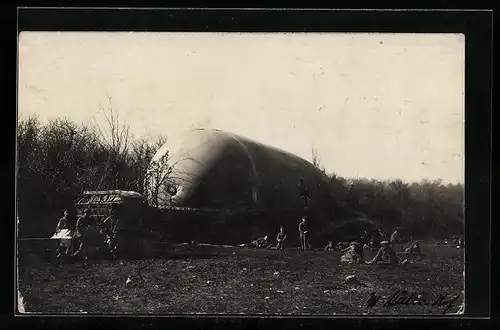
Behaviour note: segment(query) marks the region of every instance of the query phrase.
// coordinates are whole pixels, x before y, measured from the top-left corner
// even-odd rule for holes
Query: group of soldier
[[[402,256],[409,255],[421,255],[421,249],[418,241],[412,241],[409,246],[402,250],[400,244],[400,234],[399,229],[395,229],[390,238],[385,238],[384,232],[380,232],[378,236],[374,237],[370,237],[366,231],[361,236],[359,241],[353,241],[347,244],[340,242],[336,245],[331,241],[325,246],[324,251],[335,251],[342,252],[341,263],[349,264],[354,263],[374,264],[397,265],[401,263],[398,254]],[[283,244],[287,237],[284,231],[284,227],[282,225],[278,232],[275,245],[270,241],[268,235],[263,236],[252,242],[255,247],[272,248],[282,250]],[[298,227],[298,231],[300,242],[300,250],[304,251],[310,248],[307,237],[308,232],[307,227],[307,217],[302,217]],[[366,249],[376,253],[374,257],[366,262],[364,259],[364,253]],[[396,244],[401,251],[396,253]]]
[[[372,237],[368,243],[363,245],[355,241],[351,242],[348,247],[342,250],[341,262],[349,264],[352,263],[378,264],[391,265],[397,265],[401,263],[398,254],[402,256],[409,255],[421,255],[420,245],[418,241],[412,241],[408,247],[401,252],[396,252],[397,245],[400,245],[400,234],[397,228],[392,234],[389,239],[378,237]],[[367,261],[364,260],[364,250],[376,251],[375,255],[371,260]],[[366,235],[359,240],[361,241],[366,240]]]
[[[114,219],[111,217],[106,218],[100,227],[90,219],[89,210],[84,210],[76,217],[76,221],[68,215],[68,211],[65,210],[56,227],[56,234],[66,229],[67,235],[60,239],[60,243],[57,250],[57,258],[68,257],[81,257],[87,260],[94,255],[104,244],[110,253],[114,253],[116,246],[116,242],[114,241],[116,225],[111,223]]]
[[[272,242],[270,242],[268,234],[253,241],[252,242],[253,246],[260,248],[273,248],[281,250],[283,249],[285,240],[287,239],[287,235],[284,231],[284,227],[281,225],[276,238],[276,245],[274,246]],[[303,216],[301,220],[298,227],[300,243],[300,250],[304,251],[311,247],[307,239],[307,232],[308,234],[307,225],[307,217]]]

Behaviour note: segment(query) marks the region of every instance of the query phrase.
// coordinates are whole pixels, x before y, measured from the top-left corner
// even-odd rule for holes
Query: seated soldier
[[[360,258],[360,261],[363,262],[363,248],[359,243],[355,242],[351,242],[351,244],[354,244],[354,250]]]
[[[379,240],[376,238],[372,237],[370,240],[369,247],[371,251],[378,251],[380,248],[380,240]]]
[[[253,241],[252,242],[253,245],[259,248],[264,247],[268,247],[269,245],[268,239],[268,235],[263,236],[265,237],[261,237]]]
[[[420,247],[419,242],[415,242],[410,248],[410,254],[416,255],[420,255],[421,254],[421,250]]]
[[[331,241],[330,240],[326,246],[325,245],[324,251],[333,251],[333,242]]]
[[[406,248],[403,253],[403,254],[420,255],[421,253],[420,246],[418,242],[413,242],[410,247]]]
[[[388,241],[383,241],[380,243],[381,247],[374,258],[366,263],[369,264],[375,263],[380,264],[396,265],[400,263],[397,256],[395,252],[391,246],[390,246]]]
[[[362,263],[363,261],[362,251],[361,249],[361,254],[359,250],[360,245],[356,242],[351,242],[349,247],[342,251],[344,254],[341,258],[341,263]]]

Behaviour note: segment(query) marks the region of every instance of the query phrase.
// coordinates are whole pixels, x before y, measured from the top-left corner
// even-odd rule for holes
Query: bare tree
[[[162,135],[153,140],[149,137],[144,137],[134,142],[131,146],[131,158],[132,166],[135,172],[133,179],[135,181],[128,183],[141,193],[145,193],[145,188],[149,189],[146,185],[148,171],[155,153],[166,143],[166,137]]]
[[[321,161],[317,148],[313,147],[312,146],[311,152],[311,156],[312,164],[322,171],[325,172],[325,168],[321,165]]]
[[[101,140],[102,147],[110,150],[109,159],[97,187],[98,190],[108,173],[112,175],[112,184],[115,188],[119,186],[119,182],[125,179],[121,175],[121,164],[125,162],[127,158],[129,150],[130,127],[128,123],[121,122],[119,112],[114,109],[112,105],[112,99],[108,94],[108,106],[106,110],[101,106],[99,109],[104,115],[107,125],[106,129],[102,129],[100,125],[96,124]]]
[[[109,108],[105,109],[101,106],[98,110],[103,113],[103,114],[107,123],[107,130],[103,130],[98,124],[97,126],[101,138],[107,147],[111,148],[112,151],[115,157],[119,157],[128,153],[130,133],[129,135],[130,125],[127,123],[122,123],[120,120],[119,112],[114,109],[112,105],[112,98],[108,95],[108,107]]]
[[[162,189],[166,189],[168,195],[172,196],[177,193],[175,185],[171,177],[173,166],[168,165],[170,154],[167,150],[160,158],[151,161],[146,173],[144,183],[145,188],[144,190],[151,205],[157,207],[165,202]]]

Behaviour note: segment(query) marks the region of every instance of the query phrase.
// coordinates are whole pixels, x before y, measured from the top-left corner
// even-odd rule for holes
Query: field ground
[[[425,299],[432,302],[441,294],[446,294],[448,299],[462,293],[447,313],[456,313],[463,299],[464,251],[451,246],[424,244],[422,248],[424,256],[408,258],[414,263],[396,267],[359,264],[340,265],[340,253],[316,251],[301,252],[296,250],[279,251],[246,249],[226,249],[218,255],[211,251],[185,259],[182,251],[170,258],[142,260],[100,261],[85,263],[54,264],[33,257],[28,260],[19,260],[19,289],[23,297],[26,312],[110,314],[183,314],[190,313],[213,314],[317,314],[329,315],[354,314],[382,315],[442,314],[445,306],[407,305],[384,306],[384,302],[398,289],[423,294]],[[380,301],[371,309],[365,305],[372,291],[381,296]],[[356,275],[362,285],[346,284],[345,279],[349,275]]]

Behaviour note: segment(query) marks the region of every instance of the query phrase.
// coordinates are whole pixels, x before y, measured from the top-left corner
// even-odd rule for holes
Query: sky
[[[21,120],[35,113],[42,122],[59,117],[66,117],[79,123],[92,122],[104,126],[104,116],[99,109],[108,107],[108,95],[112,106],[129,125],[134,136],[164,134],[173,143],[183,132],[191,128],[216,128],[238,134],[289,151],[310,161],[313,148],[317,150],[321,164],[328,172],[351,178],[357,177],[380,180],[401,179],[405,181],[435,180],[440,179],[447,183],[464,183],[465,37],[461,34],[369,34],[347,33],[204,33],[72,32],[21,32],[19,39],[18,116]]]

